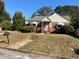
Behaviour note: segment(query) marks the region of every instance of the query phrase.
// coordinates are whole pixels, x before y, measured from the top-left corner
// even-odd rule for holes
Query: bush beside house
[[[75,30],[73,27],[74,26],[68,25],[64,25],[63,28],[66,34],[68,34],[73,35],[73,34]]]
[[[34,27],[32,26],[25,26],[19,31],[24,32],[33,32]]]

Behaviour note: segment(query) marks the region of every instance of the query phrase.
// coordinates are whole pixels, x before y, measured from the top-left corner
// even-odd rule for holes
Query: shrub
[[[75,48],[74,51],[78,56],[79,54],[79,48]]]
[[[57,33],[61,33],[64,34],[65,32],[63,28],[63,26],[59,25],[56,26],[56,31]]]
[[[8,30],[12,28],[12,25],[10,21],[6,20],[1,22],[1,26],[4,30]]]
[[[63,28],[66,34],[70,34],[74,33],[75,29],[74,30],[73,26],[69,25],[64,25]]]
[[[22,32],[29,32],[33,31],[33,28],[35,27],[31,26],[26,26],[22,28],[21,31]]]

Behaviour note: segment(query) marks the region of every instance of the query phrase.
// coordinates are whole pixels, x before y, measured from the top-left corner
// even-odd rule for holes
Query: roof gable
[[[49,17],[51,21],[56,22],[70,22],[68,20],[62,17],[56,13],[50,16]]]

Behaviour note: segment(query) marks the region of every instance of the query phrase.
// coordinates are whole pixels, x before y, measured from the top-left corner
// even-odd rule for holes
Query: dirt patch
[[[16,49],[17,49],[33,41],[32,39],[31,41],[31,36],[34,34],[30,34],[27,36],[28,37],[24,39],[13,44],[8,46],[7,48]]]

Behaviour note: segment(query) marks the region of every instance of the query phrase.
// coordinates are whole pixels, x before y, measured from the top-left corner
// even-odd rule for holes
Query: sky
[[[24,18],[30,18],[33,13],[37,11],[37,9],[41,8],[39,7],[47,6],[51,6],[53,10],[54,9],[58,6],[61,5],[61,6],[68,5],[75,5],[79,6],[79,0],[3,0],[5,4],[6,10],[11,16],[12,17],[16,11],[20,11],[24,14],[22,15],[26,17]]]

